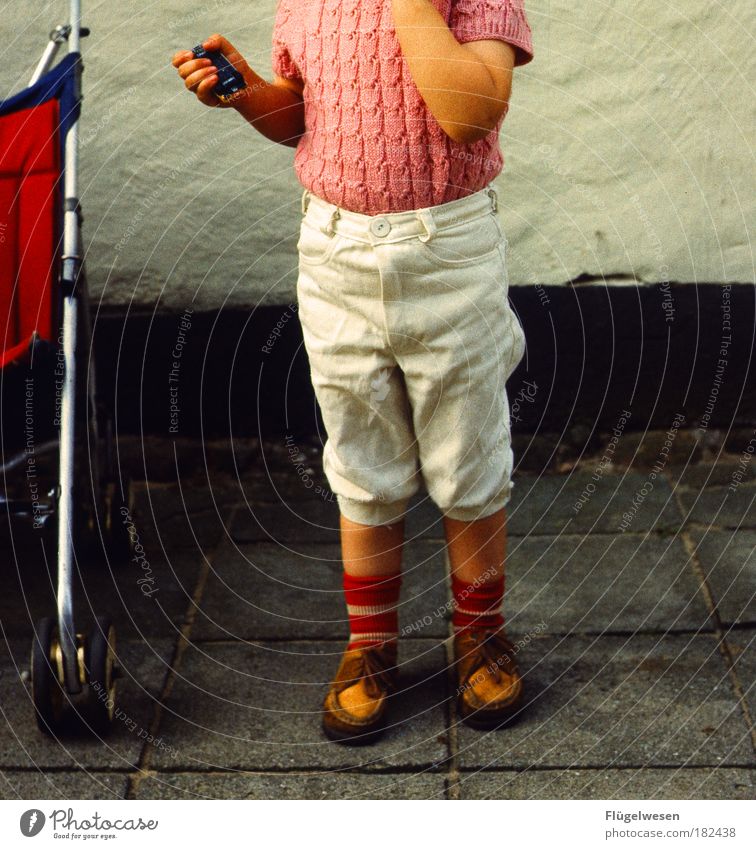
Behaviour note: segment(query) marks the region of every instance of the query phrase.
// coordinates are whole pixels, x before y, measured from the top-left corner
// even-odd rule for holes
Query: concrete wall
[[[526,0],[537,52],[537,60],[517,72],[512,107],[502,134],[507,166],[497,182],[502,200],[502,217],[509,239],[512,284],[563,284],[573,280],[664,282],[753,282],[753,255],[747,224],[754,215],[754,99],[746,80],[754,65],[754,54],[743,32],[753,6],[746,0],[721,5],[702,0],[676,0],[663,4],[649,0]],[[231,111],[205,110],[185,92],[168,60],[175,49],[191,46],[215,29],[228,35],[262,74],[270,77],[270,38],[276,0],[207,0],[194,6],[185,0],[132,0],[94,4],[85,2],[85,22],[93,31],[86,43],[85,102],[82,129],[82,186],[90,288],[106,307],[140,306],[179,310],[289,303],[294,297],[300,190],[292,169],[294,151],[263,140]],[[64,2],[4,5],[5,62],[0,70],[0,97],[23,86],[50,29],[63,16]]]

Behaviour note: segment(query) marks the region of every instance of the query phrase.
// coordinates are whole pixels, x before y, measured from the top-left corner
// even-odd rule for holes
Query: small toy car
[[[228,60],[220,51],[208,51],[200,44],[195,47],[192,52],[195,58],[209,59],[217,69],[218,83],[212,91],[221,101],[228,103],[238,99],[246,87],[243,76]]]

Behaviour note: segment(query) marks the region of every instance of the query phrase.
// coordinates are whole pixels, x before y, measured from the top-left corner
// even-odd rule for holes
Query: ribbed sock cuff
[[[398,639],[398,606],[401,584],[401,574],[373,576],[354,576],[345,572],[343,579],[344,592],[350,627],[349,648],[362,644],[378,644]]]
[[[452,575],[452,591],[454,602],[452,617],[452,622],[455,632],[467,628],[476,628],[485,629],[501,627],[504,623],[502,608],[504,589],[504,577],[478,584],[474,581],[464,581]]]

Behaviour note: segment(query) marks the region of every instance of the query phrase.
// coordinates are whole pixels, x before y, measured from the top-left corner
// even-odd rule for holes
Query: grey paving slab
[[[291,434],[278,441],[267,441],[263,443],[259,456],[255,464],[236,474],[241,481],[246,497],[251,500],[259,499],[268,500],[297,500],[330,495],[330,488],[322,468],[322,449],[304,443]]]
[[[334,772],[291,774],[227,773],[223,774],[191,773],[176,774],[164,773],[149,776],[140,783],[137,799],[281,799],[285,800],[352,799],[443,799],[445,795],[445,779],[443,775],[428,773],[370,774],[333,771]]]
[[[240,544],[255,542],[280,542],[297,551],[304,551],[303,545],[326,542],[337,543],[339,539],[339,514],[336,502],[331,496],[315,497],[306,500],[288,502],[281,500],[275,503],[250,503],[239,510],[231,526],[231,539]]]
[[[681,539],[672,536],[631,534],[623,535],[594,534],[586,535],[565,534],[558,537],[548,536],[511,537],[509,541],[505,603],[505,614],[513,633],[547,632],[551,633],[656,630],[674,630],[712,628],[707,608]]]
[[[156,750],[151,766],[156,770],[239,769],[259,772],[274,769],[331,769],[335,767],[418,767],[439,764],[446,758],[445,719],[444,652],[434,641],[419,641],[401,646],[402,691],[394,700],[391,723],[383,739],[371,747],[356,749],[329,743],[321,733],[320,714],[323,697],[338,665],[342,646],[321,643],[195,644],[188,649],[181,666],[180,675],[168,699],[160,733],[170,748]]]
[[[756,721],[756,629],[730,630],[727,635],[727,641],[733,658],[734,666],[748,706],[752,721]]]
[[[145,642],[120,642],[116,650],[125,675],[118,684],[118,705],[119,715],[109,736],[99,740],[95,737],[66,737],[50,738],[38,730],[34,716],[28,677],[31,640],[0,642],[0,658],[2,662],[2,723],[0,727],[0,770],[36,767],[41,770],[64,767],[73,770],[81,768],[120,769],[135,768],[152,720],[154,701],[160,694],[171,652],[171,642],[164,640]]]
[[[265,444],[257,464],[236,476],[248,502],[250,513],[257,513],[265,502],[270,509],[277,506],[284,517],[293,512],[284,528],[279,529],[283,539],[298,540],[303,533],[299,523],[312,521],[325,524],[326,528],[318,530],[316,540],[338,521],[338,507],[336,497],[331,490],[322,468],[322,449],[294,441],[287,443]],[[406,515],[406,533],[408,541],[416,538],[442,538],[441,515],[421,482],[419,492],[411,499]],[[244,534],[267,535],[266,513],[261,511],[259,520],[239,518],[237,530],[242,540]],[[301,501],[313,501],[312,505],[300,506]],[[291,507],[287,507],[288,502],[295,502]]]
[[[0,772],[0,798],[33,800],[40,799],[70,800],[81,799],[114,799],[125,798],[128,782],[127,774],[119,773],[105,773],[82,770],[75,772],[52,771],[44,772],[34,771],[24,771]]]
[[[75,605],[77,627],[87,628],[97,614],[106,614],[111,617],[120,636],[125,639],[140,637],[175,637],[183,619],[205,556],[202,551],[185,548],[170,548],[166,551],[158,544],[144,541],[143,546],[143,559],[120,562],[90,561],[82,564],[75,585]],[[45,558],[39,548],[16,549],[14,563],[5,562],[6,591],[0,594],[0,621],[7,638],[31,638],[34,626],[40,617],[52,615],[56,609],[55,593],[56,565],[51,553]]]
[[[231,508],[224,514],[209,512],[196,513],[186,516],[175,516],[155,522],[142,523],[140,533],[144,545],[153,549],[162,547],[170,551],[177,551],[183,548],[196,552],[207,552],[228,537],[228,528],[231,518]]]
[[[737,531],[692,530],[690,534],[696,546],[696,552],[713,595],[719,617],[725,625],[736,624],[756,624],[756,532],[743,530]]]
[[[462,726],[458,729],[461,767],[600,766],[643,766],[694,765],[749,766],[753,758],[747,729],[713,636],[670,636],[638,635],[628,638],[618,636],[542,638],[533,641],[519,653],[529,696],[519,722],[508,729],[484,733]]]
[[[232,504],[243,501],[243,489],[228,476],[212,475],[204,478],[188,477],[172,483],[149,483],[143,480],[136,480],[131,483],[132,517],[139,537],[152,536],[167,540],[166,545],[191,546],[214,543],[223,528],[223,522],[228,516]],[[0,543],[13,551],[15,538],[23,545],[36,546],[41,532],[30,533],[31,522],[23,518],[15,516],[12,521],[13,534],[7,521],[0,522]],[[28,492],[22,492],[23,497],[28,498]]]
[[[250,469],[257,468],[264,453],[270,456],[271,450],[267,442],[262,442],[256,437],[247,437],[235,435],[229,437],[202,441],[202,465],[218,473],[236,477]],[[196,450],[196,440],[192,446]]]
[[[133,521],[135,531],[144,545],[153,548],[163,547],[167,549],[186,547],[194,550],[210,548],[226,535],[226,527],[230,520],[232,505],[240,500],[238,488],[224,484],[212,486],[205,482],[188,479],[174,484],[149,485],[143,482],[134,485],[134,498]]]
[[[518,535],[535,534],[556,534],[560,532],[618,532],[625,513],[632,513],[627,529],[636,532],[650,530],[674,530],[681,524],[681,515],[673,498],[670,484],[659,475],[650,480],[650,473],[632,471],[622,474],[596,474],[588,470],[579,470],[569,475],[516,475],[512,498],[508,508],[510,532]],[[305,541],[322,542],[336,540],[338,528],[338,507],[332,492],[314,493],[310,500],[287,503],[283,497],[276,503],[251,504],[237,516],[231,535],[238,542],[277,540],[295,545]],[[406,535],[408,539],[419,538],[443,539],[443,529],[440,512],[423,489],[409,503],[406,519]]]
[[[347,638],[348,626],[342,591],[342,568],[339,546],[330,544],[311,547],[308,554],[294,552],[283,546],[263,543],[237,547],[228,544],[220,550],[214,561],[192,632],[193,639],[278,639]],[[445,637],[448,625],[447,588],[443,545],[429,542],[414,542],[405,546],[400,616],[400,625],[409,636]]]
[[[629,471],[625,473],[610,473],[597,468],[592,471],[580,469],[566,475],[515,476],[511,500],[508,507],[509,529],[512,534],[523,536],[530,533],[541,534],[554,534],[563,531],[573,533],[589,531],[615,533],[620,529],[629,514],[626,532],[640,532],[650,530],[665,531],[674,530],[680,525],[681,517],[668,482],[660,476],[651,477],[651,472]]]
[[[241,487],[227,475],[219,475],[211,472],[201,476],[182,477],[176,482],[155,484],[145,480],[132,483],[132,495],[137,512],[160,519],[166,519],[176,515],[190,515],[202,512],[219,510],[242,500]]]
[[[239,475],[239,489],[242,496],[240,500],[252,504],[263,502],[277,503],[281,504],[313,499],[315,497],[333,501],[334,497],[324,475],[307,461],[301,464],[297,463],[293,468],[278,468],[266,466],[264,458],[259,466]]]
[[[405,518],[405,536],[406,540],[425,539],[444,540],[442,514],[423,487],[410,501]]]
[[[711,487],[727,487],[731,484],[738,486],[745,482],[753,482],[756,478],[756,460],[743,460],[742,455],[723,454],[713,460],[701,461],[690,464],[670,464],[665,470],[665,474],[673,480],[679,488],[697,491]]]
[[[549,799],[596,799],[639,800],[666,799],[685,800],[689,799],[746,800],[755,798],[756,788],[753,770],[732,768],[662,769],[610,769],[540,770],[464,773],[460,777],[460,796],[464,799]]]
[[[746,473],[741,479],[735,478],[733,470],[726,480],[719,485],[707,484],[703,486],[685,485],[685,477],[679,487],[679,496],[684,509],[687,522],[700,524],[709,527],[740,529],[756,529],[756,479]],[[756,466],[756,460],[749,465]]]
[[[514,534],[555,534],[561,532],[617,532],[626,513],[632,514],[627,529],[636,532],[650,530],[673,530],[681,524],[681,515],[674,500],[669,482],[660,476],[636,471],[610,474],[581,469],[567,475],[517,475],[508,511],[510,532]],[[321,483],[311,489],[311,499],[287,503],[283,488],[274,503],[252,503],[237,517],[232,530],[233,539],[241,542],[275,539],[295,544],[307,540],[319,542],[333,540],[338,530],[338,506],[334,495]],[[442,515],[422,487],[409,504],[406,519],[406,538],[443,538]]]
[[[308,498],[287,500],[283,495],[267,493],[267,501],[251,501],[240,510],[232,526],[231,537],[238,543],[265,541],[277,541],[299,551],[303,550],[302,545],[310,543],[339,542],[339,512],[336,498],[330,490],[323,489],[319,491],[311,490]],[[418,493],[409,503],[405,520],[405,540],[410,541],[417,539],[443,539],[443,530],[440,512],[426,494]]]
[[[674,463],[680,465],[697,462],[703,454],[703,442],[695,430],[676,430],[673,440],[669,438],[670,434],[667,430],[623,431],[620,440],[612,439],[614,435],[610,431],[601,435],[595,433],[590,445],[592,453],[591,462],[594,468],[609,451],[613,461],[617,466],[650,469],[662,461],[666,468]],[[582,448],[580,442],[572,443],[573,450]]]

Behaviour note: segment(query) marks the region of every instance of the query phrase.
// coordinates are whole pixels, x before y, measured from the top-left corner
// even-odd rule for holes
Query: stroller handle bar
[[[63,224],[62,281],[64,288],[62,326],[65,367],[61,401],[61,421],[59,439],[60,461],[58,506],[58,564],[57,597],[59,637],[65,686],[69,695],[81,692],[79,661],[73,605],[74,554],[73,549],[74,506],[73,500],[76,376],[74,360],[79,321],[79,305],[74,288],[81,271],[78,192],[78,118],[69,129],[65,140],[64,155],[64,193],[65,199]],[[69,0],[69,24],[58,26],[51,31],[48,44],[32,76],[30,85],[34,84],[50,70],[62,44],[67,43],[69,53],[80,54],[80,39],[89,32],[81,27],[81,0]],[[83,65],[80,61],[75,73],[79,82]],[[80,93],[80,81],[76,87]]]
[[[85,27],[77,27],[78,38],[74,40],[74,28],[72,24],[59,25],[50,32],[49,41],[47,46],[33,73],[29,83],[31,87],[51,68],[59,49],[62,44],[68,42],[70,52],[80,52],[80,39],[89,35],[91,31]]]

